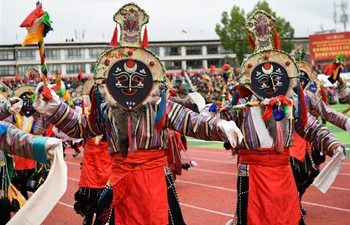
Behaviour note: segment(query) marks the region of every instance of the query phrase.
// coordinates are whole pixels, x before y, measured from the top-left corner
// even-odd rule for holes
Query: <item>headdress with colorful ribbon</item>
[[[166,88],[164,84],[166,80],[165,71],[165,67],[156,55],[145,48],[148,46],[148,36],[146,28],[144,31],[143,41],[141,38],[142,27],[149,22],[149,15],[135,3],[130,3],[123,6],[114,14],[113,18],[116,23],[115,34],[111,43],[112,48],[105,51],[98,58],[96,68],[93,76],[95,80],[104,80],[106,100],[112,107],[119,107],[127,112],[129,152],[133,152],[133,143],[134,135],[131,130],[131,115],[132,111],[147,103],[151,102],[158,93],[161,97],[161,101],[157,104],[156,109],[157,113],[154,119],[155,123],[155,129],[163,128],[165,124],[165,96]],[[118,41],[118,26],[121,27]]]
[[[61,71],[57,70],[54,71],[55,79],[55,83],[57,83],[49,88],[56,92],[57,95],[61,97],[61,99],[65,100],[69,102],[71,99],[70,94],[68,90],[68,88],[66,84],[62,79],[61,75]]]
[[[23,42],[22,41],[22,46],[24,46],[37,42],[38,44],[40,56],[42,77],[44,84],[45,84],[39,91],[45,98],[49,99],[52,97],[49,89],[47,80],[48,72],[45,59],[45,54],[44,39],[49,31],[53,30],[52,26],[51,28],[50,14],[42,9],[42,4],[39,0],[36,4],[36,8],[31,12],[21,24],[20,27],[26,28],[28,32]]]
[[[299,70],[293,58],[287,53],[279,49],[280,47],[279,39],[275,28],[276,20],[269,14],[262,10],[258,10],[247,20],[246,27],[249,32],[251,43],[254,43],[254,52],[247,57],[242,63],[238,80],[239,85],[249,89],[258,99],[258,103],[268,101],[263,119],[269,119],[269,115],[273,114],[276,121],[276,148],[278,152],[283,151],[283,136],[280,125],[279,120],[284,118],[291,113],[284,109],[288,109],[292,104],[290,99],[293,95],[293,89],[299,76]]]
[[[329,76],[328,80],[333,84],[339,79],[340,75],[340,74],[343,70],[344,69],[342,63],[343,61],[344,63],[345,59],[340,52],[334,60],[333,60],[332,64],[330,64],[325,68],[324,73],[325,75]]]

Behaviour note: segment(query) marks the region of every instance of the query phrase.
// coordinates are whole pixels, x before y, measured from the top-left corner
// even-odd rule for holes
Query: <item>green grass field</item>
[[[331,133],[332,133],[342,142],[346,149],[347,153],[347,157],[350,157],[350,133],[339,128],[327,122],[326,125],[329,129]],[[187,139],[189,147],[190,146],[202,147],[209,148],[217,148],[225,150],[224,149],[223,144],[222,142],[210,141],[203,141],[188,137]],[[336,104],[334,105],[330,105],[332,108],[339,112],[343,112],[345,110],[350,107],[350,105],[344,104]],[[350,117],[350,110],[346,115],[346,116]]]

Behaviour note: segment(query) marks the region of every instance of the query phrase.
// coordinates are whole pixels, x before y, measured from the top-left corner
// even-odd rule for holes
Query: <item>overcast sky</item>
[[[148,25],[148,35],[150,41],[193,40],[220,39],[215,32],[215,25],[220,22],[222,13],[227,10],[228,14],[234,5],[244,9],[245,13],[250,12],[259,0],[143,0],[135,0],[134,2],[146,11],[150,17]],[[120,7],[129,2],[118,0],[42,0],[44,10],[50,12],[53,30],[45,38],[45,43],[54,43],[65,42],[66,38],[73,38],[77,41],[87,42],[110,41],[115,25],[113,18],[114,13],[118,11]],[[321,31],[321,26],[325,30],[336,29],[344,32],[344,25],[340,23],[334,24],[334,4],[340,5],[342,1],[347,3],[346,13],[350,15],[350,0],[267,0],[271,9],[279,16],[290,22],[295,31],[295,37],[306,37],[314,32]],[[27,33],[26,29],[18,27],[29,13],[35,9],[36,0],[0,0],[0,44],[20,44]],[[340,6],[336,6],[336,10],[338,17],[343,13]],[[347,22],[347,31],[350,31],[350,24]],[[75,31],[77,31],[78,40],[76,40]],[[85,30],[84,40],[81,34]],[[187,35],[181,32],[186,29]]]

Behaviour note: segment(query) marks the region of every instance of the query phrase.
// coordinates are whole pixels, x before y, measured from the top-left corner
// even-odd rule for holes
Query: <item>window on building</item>
[[[219,46],[217,45],[211,45],[207,46],[207,53],[208,55],[213,54],[219,54]]]
[[[84,59],[84,49],[66,49],[65,52],[65,58],[68,59]]]
[[[35,68],[39,70],[40,71],[42,71],[38,68],[40,67],[36,65],[24,65],[22,66],[18,66],[18,76],[19,78],[23,78],[24,77],[24,73],[29,69]]]
[[[13,60],[15,59],[14,55],[14,51],[10,51],[4,50],[6,51],[0,51],[0,61]]]
[[[186,55],[202,55],[202,46],[187,46],[185,47],[186,49]]]
[[[219,46],[218,49],[219,54],[233,54],[233,52],[234,51],[225,49],[221,46]]]
[[[182,68],[182,63],[179,59],[179,61],[163,61],[164,64],[166,68],[166,70],[181,70]]]
[[[49,73],[49,75],[54,76],[54,72],[57,70],[62,71],[61,68],[61,64],[47,64]]]
[[[210,68],[212,64],[213,65],[214,65],[216,69],[221,69],[224,64],[225,60],[223,59],[208,59],[207,61],[208,65],[207,68]]]
[[[186,61],[187,69],[190,70],[199,69],[203,69],[203,64],[202,60],[188,60]]]
[[[49,49],[45,50],[45,55],[46,59],[51,60],[60,60],[61,58],[60,49]]]
[[[79,68],[81,68],[84,75],[86,73],[85,64],[66,64],[66,74],[69,75],[78,75],[79,73]]]
[[[96,67],[96,63],[91,63],[90,66],[90,73],[93,74],[94,74],[95,69]]]
[[[15,78],[15,66],[0,66],[0,77],[11,77]]]
[[[21,60],[35,60],[35,56],[36,50],[21,50],[19,51],[18,52],[18,59]]]
[[[181,55],[181,47],[165,47],[165,50],[164,55],[167,56],[177,56]]]
[[[147,47],[148,51],[149,50],[157,56],[159,57],[160,55],[159,51],[160,53],[159,47],[154,47],[150,46],[152,47]]]
[[[90,59],[94,59],[98,58],[98,57],[104,50],[105,49],[97,48],[92,48],[94,49],[89,49],[89,57]]]

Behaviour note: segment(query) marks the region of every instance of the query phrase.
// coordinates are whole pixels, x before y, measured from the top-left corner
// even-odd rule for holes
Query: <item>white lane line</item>
[[[68,177],[68,180],[71,180],[79,182],[80,180],[81,179],[72,178]]]
[[[67,207],[72,208],[73,208],[73,205],[67,204],[59,201],[58,204],[60,204]]]
[[[220,186],[207,185],[199,183],[186,181],[182,180],[178,180],[175,182],[178,182],[196,185],[201,186],[223,190],[232,192],[236,192],[236,190],[227,188],[219,187]],[[302,201],[302,204],[306,204],[315,206],[320,207],[332,209],[346,212],[350,212],[350,210],[337,207],[336,207],[325,205],[314,203]],[[179,204],[188,207],[193,208],[204,211],[221,215],[233,217],[233,214],[228,214],[215,211],[190,205],[183,203],[181,203]],[[72,205],[61,202],[58,202],[58,203],[67,207],[73,208],[73,206]],[[349,191],[350,189],[341,188],[333,187],[329,187],[332,189],[336,189]],[[78,179],[72,178],[68,178],[69,180],[78,181],[80,180]]]
[[[187,204],[183,203],[180,203],[181,206],[184,206],[200,210],[216,214],[230,217],[232,218],[234,216],[233,214],[229,214],[216,211],[203,208]]]
[[[306,204],[315,206],[319,207],[323,207],[324,208],[337,210],[346,212],[350,212],[350,210],[348,209],[341,208],[337,207],[333,207],[331,206],[325,205],[314,203],[302,201],[302,204]]]
[[[232,172],[228,172],[216,171],[203,169],[195,168],[191,168],[191,170],[206,172],[220,174],[231,175],[236,176],[236,173]]]
[[[236,192],[236,190],[228,188],[226,188],[218,186],[208,185],[200,183],[193,182],[181,180],[176,180],[176,182],[184,183],[189,184],[195,185],[202,186],[206,187],[211,188],[222,190],[233,192]]]
[[[211,162],[226,163],[233,164],[231,165],[236,165],[237,160],[235,158],[234,160],[229,158],[229,160],[230,160],[232,161],[227,161],[217,160],[202,158],[193,157],[189,156],[192,160],[197,159],[195,160],[199,160]]]

